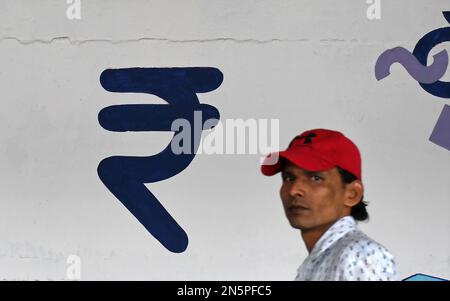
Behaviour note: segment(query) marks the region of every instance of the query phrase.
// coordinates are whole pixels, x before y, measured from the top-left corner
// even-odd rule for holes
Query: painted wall
[[[375,80],[374,67],[378,56],[387,49],[399,46],[412,50],[422,36],[437,28],[448,26],[441,12],[450,8],[445,1],[407,0],[381,2],[381,20],[368,20],[366,1],[234,0],[125,1],[109,0],[81,1],[80,19],[70,20],[67,16],[68,3],[62,0],[43,1],[0,0],[0,279],[68,279],[68,257],[73,254],[81,259],[81,280],[291,280],[307,253],[297,231],[291,228],[285,218],[278,193],[281,178],[265,178],[259,171],[260,155],[197,155],[187,169],[167,180],[146,184],[189,235],[189,245],[185,253],[170,253],[155,240],[102,183],[97,174],[97,166],[102,159],[113,155],[146,156],[158,153],[167,146],[173,134],[169,132],[108,132],[100,126],[97,117],[102,108],[113,104],[166,103],[152,95],[110,93],[102,88],[99,78],[104,69],[134,67],[216,67],[225,75],[222,85],[214,91],[198,95],[201,102],[216,106],[223,119],[280,119],[280,147],[285,148],[292,137],[309,128],[322,127],[341,130],[359,145],[363,158],[363,171],[370,221],[359,225],[367,234],[383,244],[397,257],[402,278],[419,272],[450,279],[450,151],[428,140],[443,107],[450,100],[429,95],[398,63],[391,67],[391,75],[381,81]],[[448,42],[434,48],[433,53],[449,47]],[[449,71],[442,80],[450,80]]]

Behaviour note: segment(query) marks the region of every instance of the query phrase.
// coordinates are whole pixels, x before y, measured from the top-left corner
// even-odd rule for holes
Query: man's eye
[[[289,175],[283,175],[282,177],[283,181],[293,181],[293,177]]]
[[[311,178],[314,182],[319,182],[323,180],[323,178],[319,176],[315,175],[312,175]]]

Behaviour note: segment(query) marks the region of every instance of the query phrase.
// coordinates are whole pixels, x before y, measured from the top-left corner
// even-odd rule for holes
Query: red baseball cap
[[[357,146],[340,132],[326,129],[312,129],[304,132],[293,139],[286,150],[270,154],[265,159],[262,164],[261,169],[262,173],[267,176],[271,176],[281,171],[284,161],[287,160],[304,169],[311,171],[321,171],[330,169],[335,167],[339,167],[351,173],[362,181],[361,168],[361,156]]]

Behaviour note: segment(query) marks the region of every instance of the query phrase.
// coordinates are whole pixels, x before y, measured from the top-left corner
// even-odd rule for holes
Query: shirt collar
[[[313,248],[309,257],[314,258],[318,256],[323,252],[329,248],[337,241],[348,233],[356,229],[356,222],[352,216],[345,216],[340,219],[333,224],[320,238],[316,243]]]

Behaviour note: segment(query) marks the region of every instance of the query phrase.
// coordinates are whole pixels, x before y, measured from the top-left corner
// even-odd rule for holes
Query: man
[[[361,174],[361,157],[357,146],[340,132],[323,129],[317,129],[304,132],[293,139],[286,150],[269,155],[261,167],[263,175],[271,176],[281,171],[282,183],[280,194],[286,215],[292,227],[299,229],[309,254],[298,269],[296,280],[398,280],[397,267],[393,256],[381,245],[368,237],[356,227],[356,220],[366,220],[368,216],[363,199],[364,190]],[[273,162],[274,157],[279,159]]]

